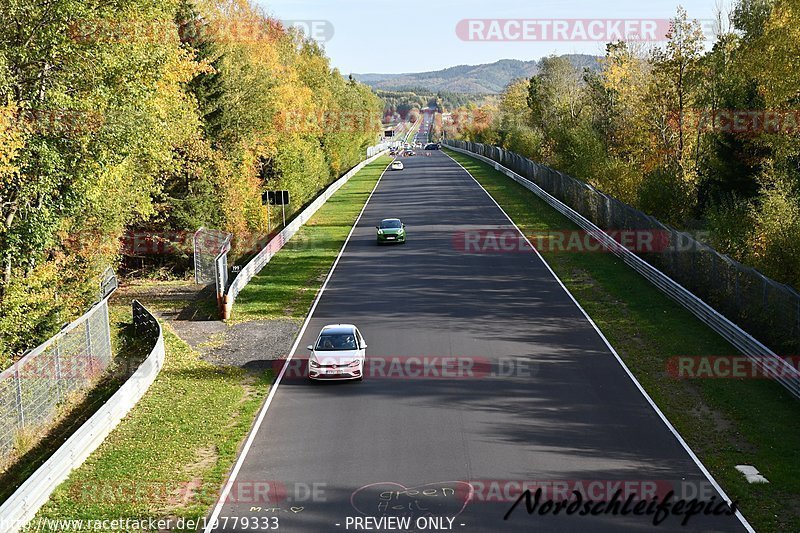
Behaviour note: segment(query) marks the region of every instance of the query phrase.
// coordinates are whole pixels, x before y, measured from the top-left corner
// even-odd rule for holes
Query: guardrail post
[[[233,301],[230,293],[225,293],[222,305],[222,310],[223,320],[227,320],[231,317]]]

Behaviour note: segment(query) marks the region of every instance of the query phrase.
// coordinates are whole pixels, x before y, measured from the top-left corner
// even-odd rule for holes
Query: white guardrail
[[[223,319],[230,319],[233,304],[241,291],[269,262],[272,258],[327,201],[337,191],[354,175],[385,152],[387,148],[396,142],[392,142],[372,147],[367,151],[371,156],[354,167],[332,184],[319,196],[292,220],[285,228],[269,241],[263,249],[244,266],[230,284],[225,294],[223,306]]]
[[[444,142],[451,149],[487,163],[534,193],[559,212],[596,238],[603,246],[667,295],[692,313],[724,338],[763,371],[786,388],[795,397],[800,398],[800,372],[793,366],[688,290],[619,243],[596,225],[531,181],[489,158],[452,145],[450,139]]]
[[[165,356],[165,347],[161,326],[152,314],[134,299],[133,304],[134,323],[137,333],[150,334],[156,341],[149,355],[136,371],[102,407],[88,420],[0,506],[0,530],[4,533],[15,533],[23,528],[46,502],[55,489],[103,443],[105,439],[143,396],[155,379],[163,365]]]

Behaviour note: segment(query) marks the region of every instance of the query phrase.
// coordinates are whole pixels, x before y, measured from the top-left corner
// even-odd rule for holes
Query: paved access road
[[[321,327],[330,323],[355,323],[369,344],[367,375],[363,382],[310,384],[290,365],[249,447],[219,517],[218,531],[264,531],[276,525],[288,532],[383,531],[739,531],[745,529],[737,517],[693,517],[685,528],[673,516],[654,529],[651,516],[529,515],[521,504],[507,522],[503,520],[524,482],[546,487],[540,507],[575,488],[596,501],[610,500],[616,490],[662,496],[674,487],[687,498],[721,499],[694,460],[648,402],[600,336],[538,256],[528,249],[503,253],[465,253],[463,231],[486,228],[514,231],[505,215],[471,177],[442,151],[404,159],[405,171],[386,172],[368,204],[302,336],[294,359],[302,362]],[[374,226],[381,218],[400,217],[407,225],[408,243],[392,247],[376,247]],[[371,520],[386,517],[412,519],[410,526]],[[423,528],[415,519],[440,518]]]

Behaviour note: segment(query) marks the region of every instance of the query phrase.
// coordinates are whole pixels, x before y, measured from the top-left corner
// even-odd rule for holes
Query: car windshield
[[[382,229],[398,229],[402,226],[400,220],[385,220],[381,222],[380,227]]]
[[[356,343],[354,335],[350,333],[338,334],[333,334],[323,333],[320,337],[314,350],[321,351],[353,350],[357,349]]]

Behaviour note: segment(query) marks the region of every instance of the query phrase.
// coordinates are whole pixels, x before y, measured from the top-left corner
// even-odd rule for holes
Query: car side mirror
[[[363,344],[362,348],[365,349],[369,346],[367,344]]]
[[[313,345],[308,345],[307,348],[309,351],[313,351]]]

